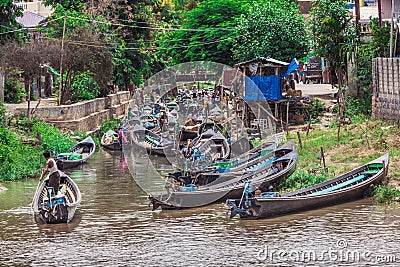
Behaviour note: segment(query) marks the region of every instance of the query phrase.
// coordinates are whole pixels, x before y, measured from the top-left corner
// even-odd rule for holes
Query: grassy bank
[[[77,139],[82,140],[86,135],[80,132],[62,132],[56,128],[35,118],[31,120],[27,120],[25,116],[17,116],[7,117],[5,111],[4,106],[0,104],[0,181],[19,180],[19,179],[39,177],[45,164],[45,160],[42,154],[44,150],[48,150],[56,154],[64,152],[77,143]],[[103,123],[100,130],[99,136],[92,136],[97,145],[100,146],[100,138],[103,133],[110,129],[114,129],[118,125],[118,121],[113,119]]]
[[[289,133],[288,138],[295,140],[299,153],[298,168],[295,173],[284,182],[283,187],[283,191],[289,191],[312,185],[326,180],[351,170],[368,162],[386,153],[390,154],[390,162],[388,174],[389,186],[380,188],[375,191],[377,202],[390,202],[397,201],[400,196],[400,128],[395,125],[388,125],[380,121],[363,120],[352,124],[341,126],[340,137],[338,141],[338,130],[336,126],[328,127],[316,126],[308,134],[300,128],[294,129]],[[323,148],[327,173],[324,172],[321,156],[321,148]],[[298,130],[300,133],[302,148],[301,149],[297,134]]]
[[[32,177],[38,177],[45,164],[45,160],[42,155],[44,150],[48,150],[60,153],[65,151],[76,143],[71,134],[66,133],[62,133],[56,128],[40,121],[36,119],[28,120],[24,117],[6,117],[4,107],[0,105],[0,113],[1,117],[0,124],[0,181],[15,180]],[[40,134],[40,142],[37,140]]]

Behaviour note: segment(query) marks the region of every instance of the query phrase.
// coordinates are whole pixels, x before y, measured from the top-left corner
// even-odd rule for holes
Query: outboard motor
[[[47,187],[47,199],[44,199],[43,203],[39,207],[41,216],[44,221],[49,224],[56,223],[67,223],[68,217],[68,210],[66,204],[66,200],[65,195],[55,195],[53,187]]]

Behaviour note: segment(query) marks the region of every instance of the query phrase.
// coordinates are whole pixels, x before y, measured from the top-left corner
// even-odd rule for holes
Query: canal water
[[[289,266],[300,265],[329,266],[400,266],[400,207],[395,205],[391,206],[375,205],[368,199],[309,212],[265,220],[252,221],[228,220],[222,203],[200,208],[177,211],[153,211],[148,207],[147,195],[138,187],[127,169],[124,156],[120,153],[111,153],[101,150],[94,154],[87,164],[67,173],[76,181],[82,193],[82,202],[73,221],[69,224],[47,225],[35,222],[30,206],[37,184],[37,179],[3,184],[9,189],[0,193],[0,266],[183,266]],[[167,168],[161,159],[158,168]]]

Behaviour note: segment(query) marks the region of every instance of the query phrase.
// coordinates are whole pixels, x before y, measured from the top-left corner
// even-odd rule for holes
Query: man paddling
[[[54,189],[54,194],[57,195],[59,189],[60,183],[60,176],[55,160],[50,156],[50,152],[47,150],[43,152],[43,156],[45,157],[46,161],[46,168],[42,168],[42,174],[39,180],[40,182],[45,175],[45,173],[49,172],[50,174],[48,183],[48,187],[53,187]]]

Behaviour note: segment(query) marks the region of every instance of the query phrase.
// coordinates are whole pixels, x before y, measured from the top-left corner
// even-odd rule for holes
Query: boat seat
[[[271,159],[255,166],[255,167],[248,169],[251,171],[257,170],[272,163],[276,158],[275,157]]]
[[[326,193],[340,189],[355,182],[359,181],[367,177],[368,177],[368,175],[364,173],[356,177],[341,183],[339,183],[336,185],[320,191],[315,192],[310,195],[317,195]]]

